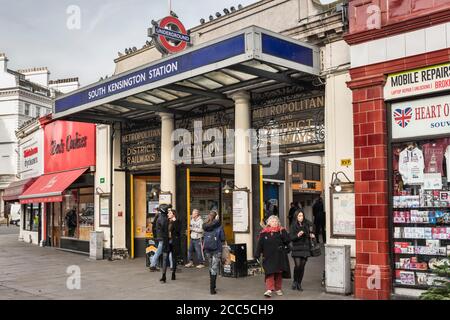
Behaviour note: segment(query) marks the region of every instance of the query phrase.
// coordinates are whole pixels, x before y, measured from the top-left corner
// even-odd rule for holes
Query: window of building
[[[23,229],[27,231],[29,231],[38,232],[39,228],[40,214],[40,204],[36,203],[38,204],[28,204],[24,206],[24,218],[25,216]]]
[[[83,188],[70,190],[65,193],[63,201],[63,218],[61,222],[62,224],[62,236],[74,238],[81,240],[89,241],[90,237],[90,232],[94,230],[94,192],[93,188]]]
[[[41,108],[37,106],[36,107],[36,111],[35,109],[36,113],[35,112],[36,116],[36,117],[40,117],[41,115]]]
[[[31,105],[29,103],[25,103],[24,110],[24,114],[28,116],[30,116],[31,109]]]

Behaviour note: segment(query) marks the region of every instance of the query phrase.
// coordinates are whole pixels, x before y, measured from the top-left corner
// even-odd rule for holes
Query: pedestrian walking
[[[157,266],[158,261],[162,253],[163,245],[163,240],[158,233],[157,227],[157,223],[159,216],[159,208],[152,223],[152,227],[153,239],[158,242],[157,243],[157,249],[154,255],[151,257],[150,262],[150,271],[154,272],[155,271],[160,271],[160,270]]]
[[[291,226],[295,215],[295,212],[297,212],[299,208],[299,206],[297,202],[291,202],[290,207],[290,209],[288,215],[289,222],[289,226]]]
[[[6,219],[6,223],[7,227],[9,227],[10,221],[9,214],[8,210],[5,210],[4,213],[4,218]]]
[[[308,259],[311,255],[311,239],[315,237],[313,232],[313,228],[312,223],[305,218],[303,211],[299,210],[296,214],[294,222],[290,229],[290,238],[292,242],[292,257],[295,263],[292,287],[293,290],[303,291],[302,286],[302,282],[304,274],[306,263]]]
[[[290,269],[288,257],[289,235],[286,230],[286,229],[281,226],[279,218],[273,215],[267,219],[267,225],[261,232],[259,236],[255,257],[258,260],[262,254],[263,258],[262,264],[265,274],[265,280],[266,290],[264,294],[267,297],[271,297],[274,290],[277,296],[283,296],[282,285],[283,273],[290,278]]]
[[[218,213],[215,211],[211,211],[208,215],[206,222],[203,224],[204,234],[204,246],[205,254],[208,260],[209,267],[210,281],[210,294],[216,294],[216,287],[217,275],[219,274],[222,251],[223,244],[225,240],[225,236],[223,228],[220,221]]]
[[[169,262],[169,256],[171,251],[173,250],[172,245],[173,244],[170,238],[171,234],[169,232],[169,218],[168,216],[170,207],[167,205],[161,205],[159,208],[159,214],[156,226],[158,237],[162,241],[163,245],[162,251],[163,259],[162,274],[160,282],[165,283],[166,281],[166,274]],[[176,278],[175,277],[175,272],[172,272],[172,279]]]
[[[203,221],[200,215],[199,210],[195,209],[192,211],[192,215],[190,223],[190,242],[188,252],[188,263],[184,266],[188,268],[194,267],[194,254],[196,254],[197,261],[198,263],[197,268],[204,268],[204,259],[202,243],[203,239],[204,232],[203,225]]]
[[[176,280],[177,262],[181,249],[181,221],[177,218],[177,214],[175,209],[170,208],[168,213],[168,217],[169,245],[170,249],[169,254],[170,267],[172,272],[172,280]]]
[[[325,220],[325,216],[323,200],[320,196],[316,201],[313,206],[313,213],[315,229],[315,234],[317,242],[318,244],[319,242],[319,235],[322,234],[323,243],[326,243],[326,236],[325,225],[326,221]]]

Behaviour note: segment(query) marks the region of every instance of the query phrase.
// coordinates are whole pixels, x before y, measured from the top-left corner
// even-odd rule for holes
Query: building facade
[[[12,203],[17,200],[7,195],[8,198],[6,207],[3,195],[12,182],[17,184],[20,177],[20,164],[19,147],[16,136],[16,131],[26,123],[32,119],[41,117],[52,113],[52,104],[53,98],[62,92],[69,92],[60,87],[59,83],[63,82],[68,85],[67,89],[75,89],[79,87],[78,78],[64,80],[50,81],[50,71],[46,68],[33,68],[14,71],[8,68],[8,59],[6,55],[2,53],[0,55],[0,104],[1,108],[0,147],[0,211],[3,216],[5,210],[9,211]],[[10,187],[15,188],[15,184]]]
[[[447,203],[444,195],[448,187],[445,164],[447,141],[450,132],[445,122],[448,115],[448,82],[450,1],[426,1],[416,0],[394,1],[357,1],[349,1],[350,29],[346,39],[351,51],[351,80],[347,83],[353,94],[356,212],[356,251],[355,292],[357,298],[372,299],[389,299],[392,294],[415,296],[432,284],[435,276],[430,273],[434,263],[441,260],[447,255],[449,237]]]
[[[284,225],[288,224],[287,212],[291,201],[300,201],[309,209],[320,194],[324,194],[327,213],[331,210],[329,187],[335,173],[344,172],[353,181],[353,138],[351,92],[346,86],[350,64],[349,48],[343,38],[346,27],[345,7],[341,5],[321,6],[315,1],[294,1],[264,0],[238,10],[232,8],[221,17],[203,22],[190,30],[191,45],[186,51],[164,56],[157,50],[155,41],[149,42],[138,50],[127,49],[116,60],[116,74],[111,78],[57,99],[55,103],[55,118],[100,123],[97,127],[97,162],[95,186],[96,217],[101,215],[100,203],[112,195],[110,208],[113,221],[113,235],[105,228],[106,247],[135,256],[145,255],[146,238],[151,237],[151,223],[157,204],[169,201],[179,212],[184,230],[189,231],[188,223],[191,210],[197,207],[204,216],[211,210],[219,211],[229,242],[246,243],[248,260],[253,258],[253,246],[262,221],[270,214],[278,214]],[[274,123],[278,125],[280,154],[277,171],[272,172],[260,162],[250,163],[249,158],[259,150],[248,151],[246,139],[237,134],[231,148],[223,147],[205,157],[193,140],[190,150],[191,163],[175,162],[171,152],[175,145],[170,135],[175,128],[193,133],[194,141],[198,138],[195,131],[196,123],[204,129],[219,128],[225,141],[227,129],[275,129]],[[333,244],[350,244],[354,255],[354,216],[335,213],[333,220],[327,215],[327,240]],[[311,50],[310,65],[306,69],[296,57],[280,57],[271,62],[251,59],[261,44],[261,33],[265,35],[271,45],[284,45],[288,56],[298,50]],[[247,54],[251,61],[242,63],[226,56],[238,53],[243,38],[248,46],[255,45]],[[188,60],[196,65],[187,74],[177,69]],[[237,196],[247,198],[247,205],[236,211]],[[228,161],[219,165],[209,160],[219,156]],[[331,232],[332,224],[343,226],[345,230]],[[267,59],[278,56],[279,52],[273,52]],[[170,73],[182,74],[172,79]],[[227,188],[235,189],[233,193],[225,192]],[[124,86],[135,88],[127,92]],[[184,246],[190,240],[184,238]]]

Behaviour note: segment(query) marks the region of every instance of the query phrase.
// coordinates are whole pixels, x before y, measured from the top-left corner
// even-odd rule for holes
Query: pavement
[[[264,275],[259,275],[242,278],[231,278],[219,277],[217,281],[218,294],[213,296],[209,294],[209,278],[208,269],[187,269],[181,266],[176,281],[171,281],[169,276],[166,284],[160,284],[160,272],[150,272],[145,266],[145,258],[111,261],[105,260],[93,261],[87,256],[63,251],[48,247],[39,247],[18,241],[18,227],[12,226],[8,228],[2,224],[0,228],[0,300],[7,300],[87,300],[95,299],[108,300],[216,300],[264,300]],[[284,296],[270,298],[276,300],[343,300],[352,299],[352,296],[326,294],[321,284],[324,260],[323,256],[316,258],[310,258],[307,264],[303,284],[304,292],[290,290],[290,280],[284,280],[283,285]],[[76,274],[71,274],[69,268],[80,271],[79,281],[73,280]],[[79,288],[74,288],[74,284],[80,284]]]

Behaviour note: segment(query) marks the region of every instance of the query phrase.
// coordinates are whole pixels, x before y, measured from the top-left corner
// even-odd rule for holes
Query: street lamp
[[[333,172],[332,177],[332,178],[331,186],[334,188],[335,192],[341,192],[342,190],[342,182],[338,177],[339,174],[342,174],[347,179],[348,183],[352,183],[351,181],[345,173],[341,171],[337,172]]]
[[[223,193],[228,194],[233,192],[234,191],[249,191],[249,189],[247,188],[240,188],[234,184],[234,182],[230,180],[227,180],[225,183],[225,185],[222,190]],[[232,185],[232,188],[229,184],[229,181]]]

